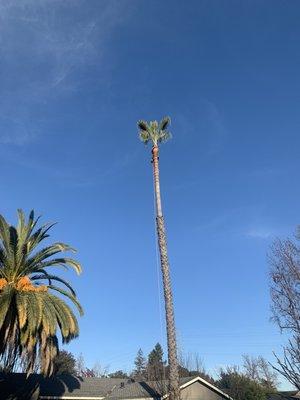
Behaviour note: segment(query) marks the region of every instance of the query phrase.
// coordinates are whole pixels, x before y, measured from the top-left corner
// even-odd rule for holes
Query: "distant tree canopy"
[[[233,367],[229,367],[225,369],[221,369],[220,374],[220,379],[216,382],[219,388],[223,390],[228,394],[235,400],[266,400],[267,391],[260,384],[243,374],[239,372],[237,368]]]
[[[165,368],[163,358],[163,351],[162,347],[158,342],[150,353],[149,352],[148,359],[147,374],[148,380],[153,381],[161,381],[165,379]]]
[[[215,379],[204,369],[199,371],[195,370],[192,370],[188,372],[188,375],[182,375],[182,377],[189,376],[198,376],[210,383],[213,384],[215,384]]]
[[[152,365],[163,364],[163,350],[161,345],[159,344],[161,343],[157,343],[152,351],[149,353],[148,358],[148,364]]]
[[[76,373],[75,364],[76,366],[76,361],[72,353],[68,352],[69,351],[62,350],[56,356],[53,361],[53,370],[55,375],[68,374],[74,374]]]
[[[108,376],[111,378],[120,378],[124,379],[129,378],[128,374],[121,370],[118,370],[114,372],[109,374]]]
[[[134,362],[135,367],[133,371],[132,375],[135,379],[140,380],[146,379],[147,375],[147,362],[143,352],[141,348],[140,348],[137,353],[137,355]]]

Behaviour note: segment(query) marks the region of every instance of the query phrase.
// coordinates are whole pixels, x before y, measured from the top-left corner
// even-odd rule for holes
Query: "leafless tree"
[[[243,371],[246,376],[250,379],[255,381],[264,387],[269,390],[276,390],[279,383],[277,374],[271,366],[269,362],[262,357],[263,356],[254,357],[247,355],[243,355]]]
[[[81,353],[77,356],[75,366],[76,374],[81,377],[86,368],[85,363],[85,361],[82,353]]]
[[[275,354],[276,359],[277,361],[278,367],[274,366],[273,368],[281,374],[298,389],[300,390],[300,348],[299,337],[295,337],[294,339],[289,341],[288,345],[284,347],[283,352],[283,358],[281,359]],[[294,342],[297,341],[297,344]]]
[[[257,359],[248,355],[243,355],[243,366],[245,373],[246,376],[253,380],[257,380],[259,376],[258,368],[258,364]]]
[[[180,377],[191,376],[199,376],[209,382],[213,384],[214,384],[214,380],[210,374],[207,371],[204,365],[203,359],[201,357],[198,352],[192,353],[188,353],[186,354],[181,351],[179,353],[179,371]]]
[[[274,369],[284,376],[287,380],[300,390],[300,248],[297,242],[299,238],[299,231],[296,240],[287,239],[283,240],[277,239],[272,245],[269,257],[270,271],[270,284],[272,319],[279,327],[282,332],[287,332],[290,336],[288,344],[283,347],[283,356],[281,357],[275,354],[277,365]]]
[[[181,352],[183,351],[179,351],[178,359],[179,361],[180,366],[190,371],[202,372],[205,371],[203,360],[197,352],[195,353],[190,353],[192,352],[186,353]]]
[[[197,371],[200,376],[203,375],[207,375],[206,369],[205,368],[203,359],[200,357],[199,353],[193,353],[191,357],[192,358],[192,362],[193,368],[196,372]]]
[[[96,362],[92,368],[93,374],[94,372],[94,377],[107,377],[109,372],[109,365],[103,366],[98,362]]]

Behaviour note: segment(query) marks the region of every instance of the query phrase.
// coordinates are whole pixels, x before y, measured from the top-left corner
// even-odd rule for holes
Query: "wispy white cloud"
[[[198,224],[195,228],[199,233],[207,235],[207,234],[220,235],[218,234],[229,236],[227,235],[231,235],[237,237],[243,236],[245,231],[245,225],[247,221],[251,220],[257,211],[256,207],[248,206],[250,207],[235,207],[230,209],[224,210],[224,212],[216,214],[212,218],[208,218],[200,224]],[[241,221],[245,221],[242,224]]]
[[[90,9],[88,3],[80,0],[76,1],[68,0],[64,1],[48,0],[39,1],[33,0],[9,0],[0,2],[0,52],[2,73],[0,77],[1,96],[0,101],[0,143],[22,145],[36,139],[41,131],[37,110],[45,109],[54,100],[59,96],[71,94],[81,89],[82,79],[89,79],[88,68],[97,65],[98,72],[109,63],[109,51],[112,32],[126,17],[129,13],[126,4],[112,0],[101,2],[101,7],[96,7],[94,11]],[[97,83],[101,83],[100,78]]]
[[[262,239],[268,239],[272,237],[273,237],[275,232],[273,230],[266,228],[253,228],[246,232],[246,236],[253,238]]]
[[[279,226],[274,224],[265,218],[263,215],[265,211],[265,207],[261,205],[257,206],[254,205],[250,206],[239,207],[228,209],[222,213],[216,215],[196,227],[197,231],[207,234],[209,232],[224,234],[228,235],[229,234],[235,237],[265,240],[271,239],[277,236],[285,235],[289,231],[289,227]]]
[[[244,236],[255,239],[259,239],[264,240],[273,239],[277,237],[286,237],[290,235],[290,234],[294,232],[295,226],[287,224],[282,224],[278,225],[277,223],[274,224],[267,221],[262,220],[255,223],[257,224],[253,223],[248,225],[249,227],[248,229],[244,229]]]

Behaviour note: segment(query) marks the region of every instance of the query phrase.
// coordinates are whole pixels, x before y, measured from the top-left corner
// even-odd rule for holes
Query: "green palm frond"
[[[8,254],[9,252],[10,254],[10,237],[9,226],[6,221],[2,215],[0,215],[0,238],[4,247]]]
[[[150,136],[148,132],[146,131],[140,131],[139,134],[140,140],[146,144],[147,144],[150,139]]]
[[[80,274],[82,269],[80,263],[69,257],[52,257],[60,253],[76,250],[61,241],[40,249],[36,248],[49,236],[48,232],[54,224],[45,224],[38,228],[37,223],[40,218],[35,218],[33,210],[30,214],[27,221],[23,210],[18,210],[18,222],[16,227],[9,225],[4,217],[0,215],[0,361],[7,370],[12,370],[17,359],[21,360],[25,372],[30,373],[38,364],[42,373],[51,374],[53,357],[57,354],[58,348],[57,333],[61,333],[62,341],[67,342],[78,336],[79,332],[77,319],[71,308],[59,295],[63,295],[78,310],[80,315],[84,314],[82,308],[71,285],[65,280],[55,274],[48,274],[47,268],[61,266],[66,268],[70,267]],[[67,289],[52,284],[53,280]],[[47,284],[42,284],[45,279]],[[58,294],[54,295],[52,291]]]
[[[159,138],[159,142],[165,142],[170,139],[172,138],[172,136],[170,132],[168,131],[161,131]]]
[[[17,211],[18,217],[17,229],[19,237],[21,237],[21,236],[24,231],[26,223],[25,218],[25,214],[22,209],[18,209]]]
[[[139,131],[139,136],[140,140],[146,144],[147,144],[150,139],[149,128],[149,127],[146,121],[142,120],[139,120],[137,124]]]
[[[167,125],[170,125],[171,121],[170,117],[166,116],[167,117],[163,117],[159,124],[159,128],[162,132],[162,130],[167,130],[165,129],[169,126]]]
[[[23,268],[28,272],[35,268],[34,267],[39,265],[45,260],[61,252],[70,251],[75,251],[73,248],[66,244],[62,243],[54,243],[54,244],[43,249],[39,251],[27,260],[26,265],[27,266]]]
[[[155,131],[157,130],[159,125],[157,121],[155,120],[153,121],[151,121],[150,124],[152,130]]]
[[[137,124],[137,125],[139,129],[139,130],[143,131],[147,131],[148,130],[148,126],[147,122],[143,120],[139,120]]]
[[[44,269],[50,267],[55,267],[59,266],[68,269],[68,267],[70,267],[79,275],[82,271],[81,264],[76,261],[76,260],[69,258],[54,258],[49,261],[43,262],[38,263],[40,264],[34,265],[31,264],[31,269],[30,269],[32,273],[41,271],[40,270],[40,269]]]
[[[57,223],[47,223],[42,226],[38,229],[31,235],[31,228],[30,231],[25,232],[26,236],[25,238],[27,247],[26,249],[28,253],[33,251],[39,244],[41,241],[49,237],[50,236],[46,233]]]
[[[9,308],[13,297],[13,293],[10,287],[6,287],[2,292],[0,298],[1,301],[0,306],[0,329],[2,329],[4,323],[7,316],[7,312]]]
[[[48,288],[58,292],[69,298],[72,302],[77,308],[81,316],[82,314],[83,316],[83,310],[80,304],[76,298],[73,294],[68,292],[57,286],[51,285],[49,285]]]

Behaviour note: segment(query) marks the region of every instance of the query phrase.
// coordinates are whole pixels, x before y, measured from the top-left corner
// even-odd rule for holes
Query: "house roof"
[[[121,400],[143,398],[159,398],[163,396],[167,391],[167,381],[158,382],[152,381],[145,382],[144,380],[139,382],[134,382],[122,384],[114,389],[107,397],[108,399],[113,400]],[[195,377],[186,377],[180,379],[180,385],[182,386],[189,382],[193,381]]]
[[[267,396],[268,400],[293,400],[300,399],[300,391],[282,391],[284,392],[273,393],[275,394],[270,394]]]
[[[16,391],[16,388],[26,388],[26,390],[33,390],[38,384],[39,388],[39,393],[41,398],[83,398],[100,399],[104,397],[116,387],[127,381],[123,379],[103,378],[95,378],[89,377],[83,378],[70,375],[63,375],[46,378],[39,374],[32,374],[26,381],[26,374],[18,373],[14,373],[12,374],[0,374],[0,392],[11,393]]]
[[[64,375],[48,378],[38,374],[32,374],[26,381],[26,374],[16,373],[12,374],[0,374],[0,389],[1,395],[6,396],[13,393],[20,397],[23,393],[25,385],[27,391],[32,391],[39,386],[39,398],[44,400],[49,399],[70,399],[92,400],[107,398],[109,400],[120,400],[160,398],[165,397],[166,389],[166,382],[159,383],[157,382],[136,382],[126,379],[102,378],[82,378],[70,375]],[[197,381],[198,381],[229,400],[229,396],[220,390],[199,377],[187,377],[180,380],[181,389],[183,388]]]

